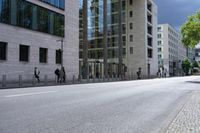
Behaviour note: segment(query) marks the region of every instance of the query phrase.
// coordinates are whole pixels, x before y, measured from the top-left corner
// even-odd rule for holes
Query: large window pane
[[[26,2],[19,0],[18,3],[18,25],[23,27],[26,28],[32,28],[32,5]]]
[[[0,22],[7,23],[7,24],[10,23],[10,18],[9,15],[10,17],[10,12],[9,7],[10,9],[9,5],[10,7],[10,0],[0,0]]]
[[[65,6],[65,0],[39,0],[43,2],[44,2],[53,6],[64,10],[65,8],[64,4]]]
[[[29,60],[29,46],[24,45],[20,45],[19,48],[19,61],[21,61],[28,62]]]
[[[60,50],[56,50],[56,64],[61,64],[61,50],[59,49]]]
[[[48,49],[46,48],[40,48],[39,51],[39,59],[40,63],[47,63],[47,59]]]
[[[64,29],[61,28],[64,27],[64,15],[60,14],[55,12],[36,5],[24,0],[0,0],[0,22],[2,23],[11,24],[13,25],[38,31],[51,34],[58,36],[64,36]]]
[[[6,60],[7,47],[7,43],[5,42],[0,42],[0,60]]]

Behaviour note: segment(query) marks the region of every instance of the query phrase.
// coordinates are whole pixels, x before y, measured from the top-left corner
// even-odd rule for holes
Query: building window
[[[21,61],[28,62],[29,60],[29,46],[25,45],[20,45],[19,48],[19,61]]]
[[[162,41],[158,41],[158,42],[159,47],[162,43]]]
[[[130,11],[129,14],[130,17],[134,16],[133,15],[133,11]]]
[[[148,34],[152,35],[152,27],[150,26],[148,26],[147,30],[148,28]]]
[[[133,35],[130,35],[130,42],[133,42]]]
[[[130,47],[130,54],[133,54],[133,47]]]
[[[6,60],[7,50],[7,43],[5,42],[0,42],[0,60]]]
[[[162,36],[163,35],[159,34],[158,33],[157,38],[161,38]]]
[[[151,46],[152,48],[153,41],[154,40],[150,37],[148,37],[148,46]]]
[[[153,50],[148,48],[148,58],[152,58],[153,56]]]
[[[133,23],[131,23],[129,25],[131,31],[133,28]]]
[[[46,48],[39,48],[39,59],[40,63],[47,63],[48,49]]]
[[[162,49],[160,48],[158,48],[158,52],[162,52]]]
[[[59,49],[60,50],[56,50],[56,64],[61,64],[61,50]]]
[[[133,0],[129,0],[129,4],[132,5],[133,4]]]
[[[162,55],[158,55],[158,58],[159,60],[162,59]]]
[[[36,31],[38,31],[54,35],[59,36],[64,36],[64,30],[62,30],[62,28],[64,25],[64,15],[47,9],[36,5],[30,2],[23,0],[0,0],[0,22],[3,23],[9,24]]]
[[[65,9],[65,5],[64,7],[65,3],[65,0],[39,0],[45,3],[49,4],[55,7],[59,8],[63,10]]]
[[[157,30],[159,33],[161,31],[161,27],[158,27]]]

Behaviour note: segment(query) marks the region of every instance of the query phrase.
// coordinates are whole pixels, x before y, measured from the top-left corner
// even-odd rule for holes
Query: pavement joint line
[[[186,115],[185,116],[185,117],[189,117],[187,116],[192,114],[187,114],[190,112],[185,111],[189,104],[190,106],[194,106],[190,104],[192,103],[191,102],[195,99],[193,98],[198,94],[196,93],[200,93],[200,91],[191,91],[191,94],[187,101],[180,110],[169,124],[165,130],[165,133],[169,133],[174,132],[178,133],[181,132],[186,132],[195,133],[193,132],[197,133],[194,131],[193,130],[191,126],[192,125],[189,121],[184,121],[186,122],[183,123],[188,124],[188,122],[189,122],[189,126],[190,126],[189,128],[188,125],[186,127],[190,129],[187,129],[188,130],[190,131],[185,131],[187,130],[182,128],[184,127],[182,127],[184,125],[181,125],[181,127],[180,126],[180,120],[181,122],[183,118],[179,116],[182,114]],[[198,128],[198,133],[199,133],[199,129]],[[194,108],[193,108],[194,110],[196,109]],[[193,116],[188,116],[191,117]],[[198,119],[197,117],[196,119]]]
[[[190,98],[191,100],[192,94],[193,96],[193,91],[187,91],[186,95],[182,97],[178,103],[177,104],[177,105],[173,111],[169,113],[168,118],[161,123],[161,127],[158,129],[156,130],[158,131],[149,132],[152,133],[156,133],[154,132],[159,133],[166,133],[170,125],[181,111],[185,106],[187,103]]]
[[[59,91],[44,91],[46,92],[42,92],[28,93],[24,93],[20,94],[10,95],[5,96],[6,98],[17,97],[28,96],[35,95],[46,94],[51,93],[55,93]]]

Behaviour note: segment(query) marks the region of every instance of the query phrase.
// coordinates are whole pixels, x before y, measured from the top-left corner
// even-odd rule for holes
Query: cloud
[[[194,13],[199,9],[200,9],[200,0],[156,0],[156,2],[158,6],[158,17],[159,23],[168,23],[175,27],[179,27],[187,20],[187,16],[188,16]]]

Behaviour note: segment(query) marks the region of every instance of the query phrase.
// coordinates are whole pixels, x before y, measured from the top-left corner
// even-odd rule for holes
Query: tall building
[[[200,44],[198,44],[195,48],[195,61],[200,62]]]
[[[80,59],[80,74],[83,75],[84,73],[84,62],[87,55],[88,65],[88,73],[90,77],[103,77],[107,73],[109,77],[113,76],[116,77],[122,75],[126,76],[135,75],[135,77],[139,67],[142,71],[142,75],[147,76],[151,76],[156,75],[157,69],[158,71],[157,60],[157,7],[153,0],[87,0],[86,6],[84,6],[83,0],[80,0],[80,5],[79,9],[80,15],[80,51],[79,55]],[[84,30],[84,24],[87,24],[87,40],[88,41],[84,42],[84,36],[86,32]],[[87,19],[83,19],[85,14],[87,14]],[[87,43],[87,47],[83,46]],[[87,11],[83,12],[85,8]],[[88,23],[84,23],[85,20]],[[89,54],[85,54],[86,51]]]
[[[55,79],[54,72],[56,68],[60,68],[62,63],[65,68],[66,74],[69,78],[74,76],[72,75],[78,76],[78,50],[79,52],[78,44],[79,46],[78,31],[79,30],[78,23],[79,19],[78,18],[79,13],[78,10],[78,1],[74,0],[8,0],[0,0],[0,75],[6,75],[7,81],[18,77],[18,75],[22,75],[25,79],[32,78],[34,71],[34,67],[38,67],[40,71],[41,80],[46,74],[50,78]],[[62,59],[62,54],[61,43],[63,43],[63,62]]]
[[[181,36],[180,32],[173,28],[171,25],[167,24],[160,24],[157,29],[158,31],[158,36],[157,34],[158,42],[158,63],[159,69],[166,69],[167,71],[167,76],[177,76],[182,74],[182,67],[181,67],[183,59],[188,56],[186,54],[186,49],[182,43],[181,40]]]

